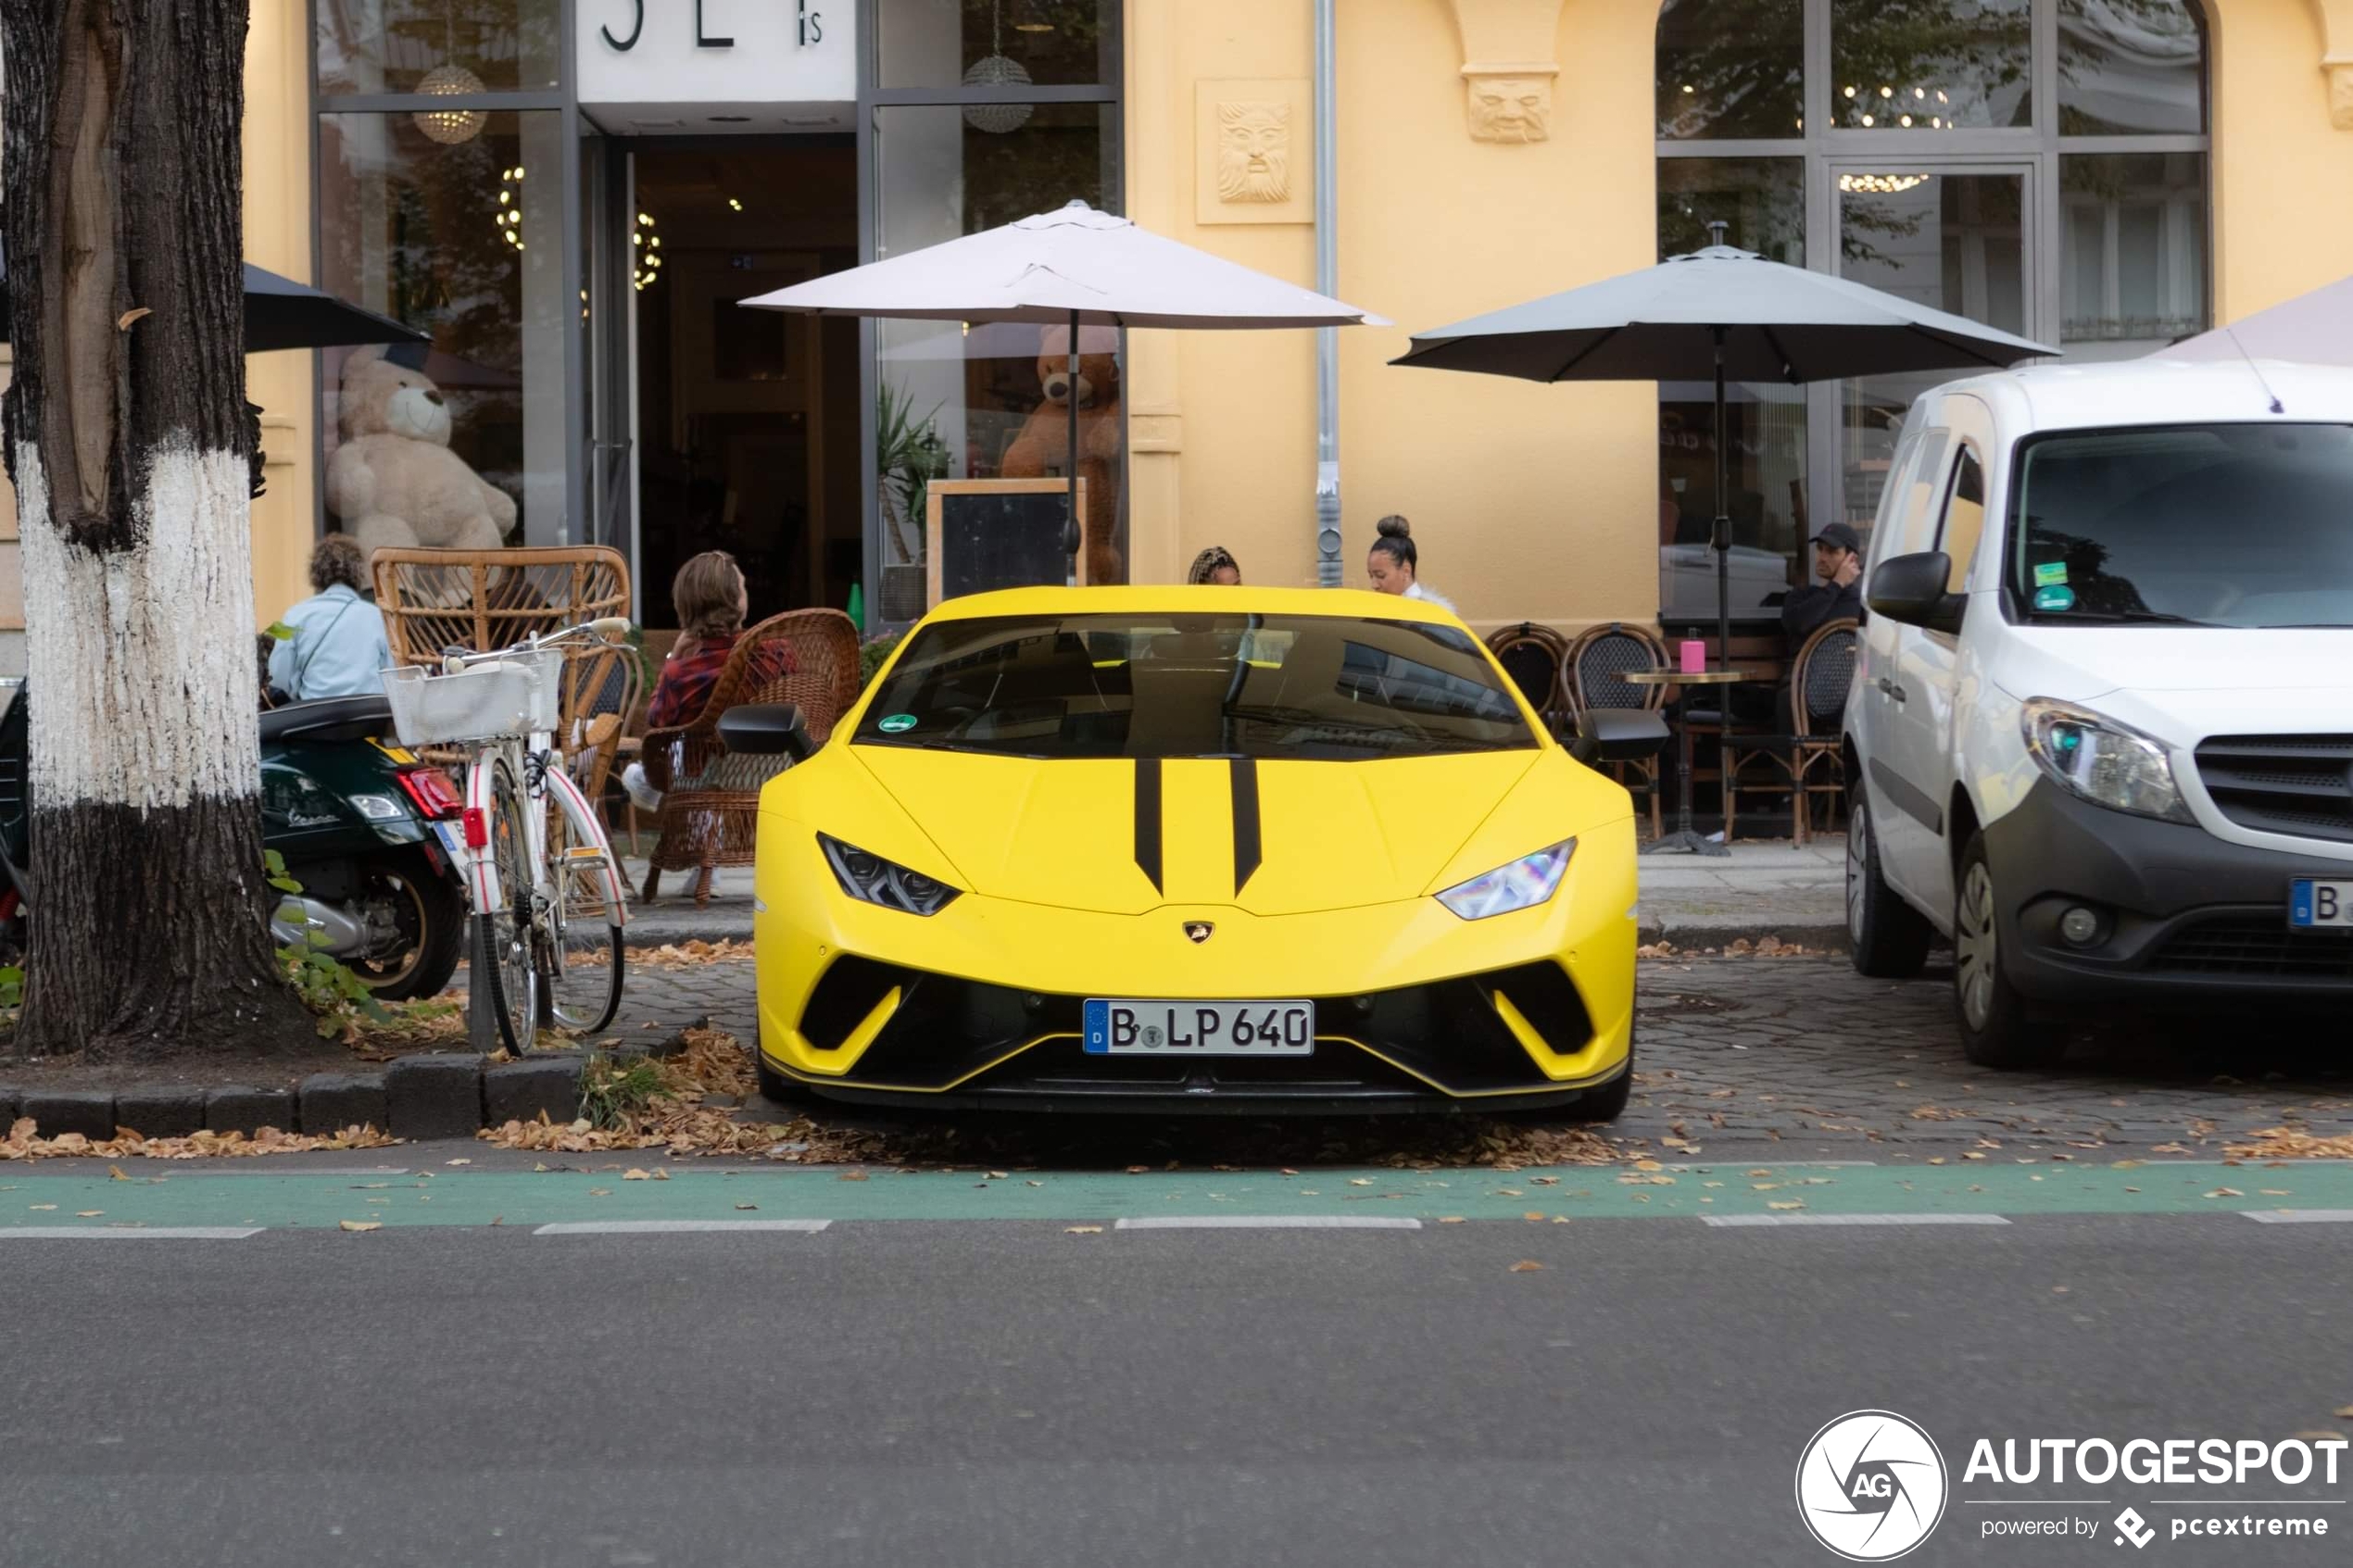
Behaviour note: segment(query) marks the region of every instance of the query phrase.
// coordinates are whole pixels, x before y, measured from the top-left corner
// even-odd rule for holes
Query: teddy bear
[[[1092,338],[1082,332],[1079,372],[1074,388],[1069,368],[1070,334],[1066,326],[1046,329],[1037,368],[1043,395],[1005,453],[1000,471],[1007,478],[1062,476],[1068,472],[1069,409],[1075,393],[1078,409],[1079,472],[1086,484],[1085,516],[1081,519],[1086,559],[1086,581],[1094,584],[1124,582],[1122,558],[1116,540],[1124,408],[1116,355],[1084,352]]]
[[[391,546],[486,550],[501,548],[517,518],[517,504],[509,494],[484,480],[448,446],[453,426],[444,395],[428,376],[386,359],[381,345],[354,351],[343,364],[339,422],[342,438],[328,464],[325,476],[325,503],[365,552]]]

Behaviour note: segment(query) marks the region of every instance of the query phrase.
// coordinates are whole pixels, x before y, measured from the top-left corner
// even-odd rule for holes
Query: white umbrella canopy
[[[1295,329],[1391,324],[1381,317],[1143,230],[1129,220],[1073,201],[1059,209],[743,300],[743,306],[818,315],[1067,326],[1072,382],[1078,378],[1085,329],[1130,327],[1199,330]],[[1068,399],[1069,482],[1064,542],[1076,582],[1076,557],[1083,542],[1076,510],[1078,463],[1077,399]]]
[[[2274,359],[2318,365],[2353,366],[2353,277],[2347,277],[2246,317],[2234,323],[2183,340],[2148,357],[2174,360]]]
[[[1063,208],[747,299],[744,306],[824,315],[992,322],[1212,330],[1305,328],[1390,324],[1377,315],[1143,230],[1131,221],[1074,201]]]

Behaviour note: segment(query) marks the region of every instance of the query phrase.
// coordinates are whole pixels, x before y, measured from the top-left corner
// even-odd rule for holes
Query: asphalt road
[[[1976,1437],[2280,1437],[2351,1424],[2329,1412],[2353,1399],[2343,1283],[2353,1276],[2353,1223],[2267,1224],[2221,1213],[2024,1215],[1998,1224],[1709,1227],[1692,1219],[1474,1220],[1417,1229],[1079,1230],[1055,1221],[846,1220],[818,1233],[538,1235],[512,1226],[259,1233],[238,1240],[8,1240],[0,1255],[9,1384],[0,1415],[0,1561],[11,1564],[1823,1564],[1836,1562],[1801,1527],[1792,1481],[1808,1436],[1843,1411],[1881,1407],[1921,1423],[1952,1467],[1951,1504],[1912,1562],[2117,1561],[2106,1521],[2129,1502],[2162,1531],[2190,1495],[2179,1488],[2000,1486],[2001,1507],[1960,1470]],[[2159,1534],[2153,1559],[2237,1563],[2343,1562],[2342,1538],[2174,1542]],[[1982,1539],[1985,1520],[2075,1515],[2099,1522],[2096,1539]],[[2194,1488],[2196,1501],[2346,1499],[2353,1474],[2332,1486]],[[2352,1508],[2296,1508],[2353,1530]]]

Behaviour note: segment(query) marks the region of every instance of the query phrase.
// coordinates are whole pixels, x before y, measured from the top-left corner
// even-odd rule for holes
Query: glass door
[[[2032,259],[2035,255],[2033,168],[2022,162],[1913,163],[1874,159],[1831,163],[1825,210],[1834,225],[1833,262],[1840,275],[1911,301],[2023,336],[2037,335]],[[1954,370],[1855,378],[1818,389],[1814,426],[1824,450],[1818,450],[1816,471],[1836,475],[1834,500],[1815,521],[1842,521],[1867,533],[1877,508],[1909,405],[1922,391],[1971,372]]]

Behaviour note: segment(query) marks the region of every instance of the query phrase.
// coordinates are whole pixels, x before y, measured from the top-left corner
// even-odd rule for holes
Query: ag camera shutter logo
[[[1795,1491],[1800,1516],[1814,1537],[1831,1552],[1854,1562],[1881,1562],[1902,1557],[1925,1540],[1940,1522],[1949,1499],[1947,1473],[1939,1449],[1925,1430],[1906,1418],[1890,1411],[1867,1409],[1838,1417],[1819,1429],[1806,1444],[1796,1470]]]

